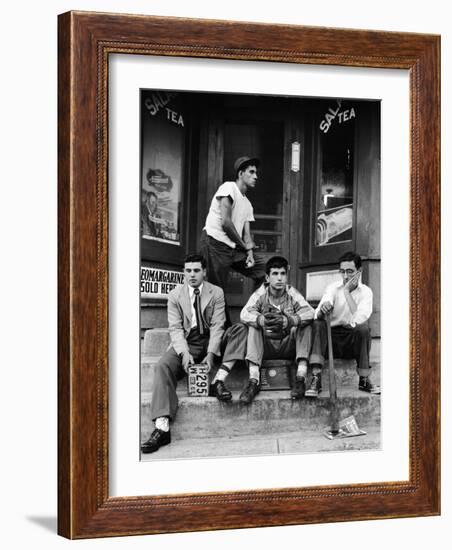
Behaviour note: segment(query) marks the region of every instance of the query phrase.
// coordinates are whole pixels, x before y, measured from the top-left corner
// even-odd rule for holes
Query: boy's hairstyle
[[[269,275],[272,268],[284,268],[288,273],[288,262],[284,257],[280,256],[274,256],[269,259],[266,264],[265,269],[266,274]]]
[[[184,259],[184,264],[189,263],[200,262],[202,266],[203,269],[206,269],[206,262],[205,257],[200,254],[194,253],[192,254],[188,254]]]
[[[360,256],[352,251],[349,251],[345,253],[339,258],[339,264],[342,262],[349,261],[353,261],[355,265],[356,269],[360,269],[362,264],[362,260]]]

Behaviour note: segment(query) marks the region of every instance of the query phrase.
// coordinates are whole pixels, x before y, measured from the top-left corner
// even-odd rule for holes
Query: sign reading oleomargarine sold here
[[[184,283],[184,273],[168,270],[141,266],[141,297],[167,299],[169,292]]]

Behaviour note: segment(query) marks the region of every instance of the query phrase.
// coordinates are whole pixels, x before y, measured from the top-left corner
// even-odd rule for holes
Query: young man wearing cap
[[[234,164],[236,181],[227,181],[220,186],[213,197],[206,220],[201,243],[201,252],[206,259],[208,280],[212,283],[224,289],[226,288],[229,271],[233,270],[253,279],[258,286],[264,279],[265,271],[265,260],[259,255],[254,253],[254,244],[250,230],[250,222],[254,221],[253,207],[246,196],[248,190],[255,187],[257,180],[257,170],[260,163],[258,159],[244,156],[237,159]]]
[[[362,262],[360,255],[348,251],[339,260],[339,269],[341,280],[328,285],[316,310],[312,330],[312,348],[310,358],[310,365],[312,369],[312,378],[305,396],[317,398],[322,389],[321,382],[321,371],[327,352],[327,329],[325,317],[329,316],[331,328],[333,352],[333,358],[356,359],[359,378],[358,389],[371,394],[380,394],[380,388],[371,383],[370,376],[371,367],[369,361],[371,338],[368,321],[372,313],[373,305],[373,294],[371,289],[361,282]]]

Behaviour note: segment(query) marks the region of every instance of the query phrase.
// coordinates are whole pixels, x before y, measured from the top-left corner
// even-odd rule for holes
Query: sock
[[[158,417],[155,421],[155,428],[156,428],[165,432],[169,432],[169,418],[167,417]]]
[[[312,368],[312,374],[315,375],[320,375],[321,371],[321,367],[317,365],[313,365]]]
[[[259,384],[260,378],[260,368],[259,366],[252,363],[249,363],[249,376],[250,380],[251,378],[255,379]]]
[[[222,364],[219,368],[216,374],[212,383],[214,383],[218,381],[224,381],[228,375],[234,364],[233,360]]]
[[[306,380],[307,374],[307,370],[308,366],[307,365],[307,361],[301,358],[298,362],[296,377],[298,379],[305,378]]]

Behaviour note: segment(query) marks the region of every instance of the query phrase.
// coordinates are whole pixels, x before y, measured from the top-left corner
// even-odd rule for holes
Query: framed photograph
[[[68,12],[59,17],[59,533],[68,539],[431,515],[440,514],[439,207],[439,36],[81,12]]]

